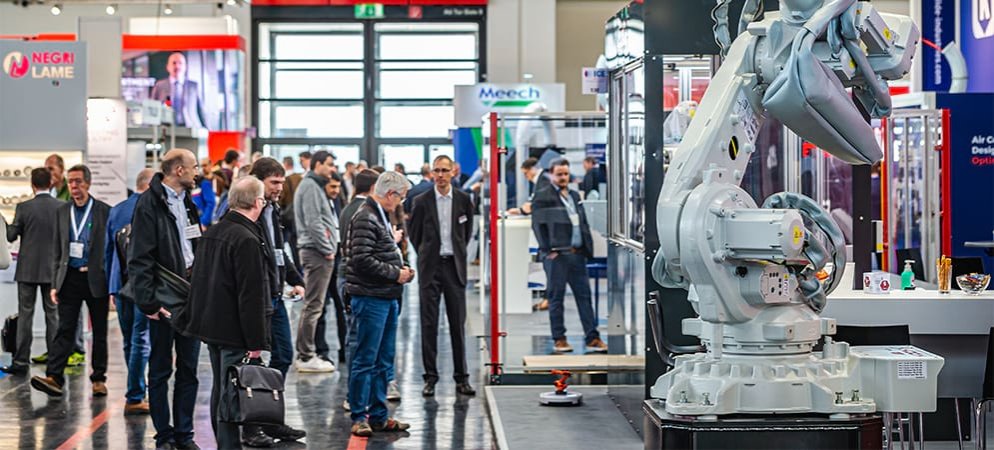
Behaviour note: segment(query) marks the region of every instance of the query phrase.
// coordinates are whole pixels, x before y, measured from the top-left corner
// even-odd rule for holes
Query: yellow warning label
[[[883,30],[883,34],[884,36],[887,40],[891,40],[892,38],[892,32],[888,29],[890,28],[886,28]]]
[[[799,227],[794,226],[793,231],[793,244],[796,246],[800,245],[802,240],[804,236],[804,234],[803,230]]]

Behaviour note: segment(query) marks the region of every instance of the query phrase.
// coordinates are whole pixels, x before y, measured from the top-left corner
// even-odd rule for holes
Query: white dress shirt
[[[439,225],[440,251],[440,256],[452,256],[454,253],[452,239],[452,206],[453,202],[452,187],[450,186],[448,193],[444,195],[440,193],[437,187],[435,188],[436,206]]]

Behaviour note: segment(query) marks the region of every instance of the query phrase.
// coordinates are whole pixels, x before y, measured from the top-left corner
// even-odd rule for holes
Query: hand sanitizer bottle
[[[901,286],[903,290],[915,290],[915,276],[912,268],[913,260],[906,260],[905,263],[904,269],[901,275]]]

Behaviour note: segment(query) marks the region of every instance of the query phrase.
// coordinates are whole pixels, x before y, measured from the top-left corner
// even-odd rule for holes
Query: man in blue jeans
[[[343,249],[346,271],[346,291],[351,298],[355,344],[351,353],[348,402],[351,408],[352,434],[361,437],[370,437],[374,432],[404,432],[411,426],[388,417],[387,401],[388,369],[394,362],[399,301],[403,293],[403,286],[414,278],[414,271],[404,265],[397,242],[402,236],[402,230],[392,228],[388,216],[405,198],[410,184],[402,174],[387,171],[378,178],[372,194],[359,208],[352,219],[347,240],[349,246]]]
[[[124,357],[128,373],[127,381],[126,402],[124,410],[125,415],[149,414],[149,404],[145,401],[146,387],[145,375],[150,349],[148,331],[148,320],[135,305],[118,297],[117,294],[126,280],[127,274],[126,267],[127,249],[117,238],[118,232],[131,224],[133,214],[140,194],[146,191],[155,172],[148,167],[139,172],[136,181],[136,190],[130,197],[112,208],[109,213],[105,254],[105,261],[110,297],[114,301],[122,334]]]
[[[551,165],[552,185],[538,190],[535,194],[532,205],[533,216],[532,227],[538,242],[548,280],[547,290],[551,329],[555,352],[560,353],[573,351],[566,338],[566,328],[564,324],[564,304],[565,290],[568,283],[573,293],[584,331],[584,341],[587,352],[607,352],[607,346],[600,338],[597,328],[597,321],[592,308],[589,278],[586,267],[587,259],[592,257],[593,244],[586,216],[579,194],[568,187],[571,179],[569,160],[559,159]]]
[[[282,286],[288,282],[293,288],[293,295],[304,296],[304,283],[294,264],[290,264],[284,253],[284,233],[278,201],[285,184],[285,170],[274,158],[264,157],[253,163],[250,174],[263,182],[265,199],[267,203],[259,218],[268,244],[273,250],[274,263],[277,270],[277,283],[273,285],[272,300],[273,313],[270,319],[271,341],[271,355],[269,366],[281,371],[285,379],[293,360],[293,345],[289,319],[283,298]],[[242,430],[242,440],[246,445],[254,447],[270,447],[274,438],[283,441],[294,441],[305,437],[307,432],[284,425],[278,426],[255,427],[245,426]]]

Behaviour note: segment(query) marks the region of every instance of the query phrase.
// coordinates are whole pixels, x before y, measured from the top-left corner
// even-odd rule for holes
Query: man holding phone
[[[350,367],[349,390],[353,434],[362,437],[371,436],[374,432],[403,432],[411,426],[388,417],[387,400],[388,371],[394,360],[399,299],[403,294],[403,286],[414,278],[414,270],[404,264],[397,242],[403,238],[403,231],[392,227],[388,217],[405,199],[410,185],[404,176],[394,172],[386,172],[379,177],[372,193],[353,216],[349,228],[348,245],[342,249],[345,260],[346,292],[350,295],[353,316],[354,346]]]

